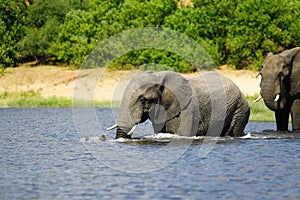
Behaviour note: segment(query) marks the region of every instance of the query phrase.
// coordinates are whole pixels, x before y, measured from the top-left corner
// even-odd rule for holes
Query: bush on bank
[[[245,68],[258,69],[265,55],[270,51],[276,53],[300,45],[300,2],[295,0],[266,0],[262,1],[252,0],[191,0],[192,3],[186,6],[178,6],[177,0],[58,0],[0,0],[0,33],[2,40],[0,47],[0,62],[2,67],[14,66],[20,63],[35,60],[44,63],[73,65],[79,67],[91,51],[102,41],[118,33],[136,28],[151,27],[166,28],[178,31],[192,38],[204,47],[217,65],[228,64],[233,65],[236,69]],[[154,63],[168,66],[179,72],[195,71],[195,67],[179,56],[170,52],[149,49],[145,50],[141,49],[131,52],[117,59],[111,67],[135,68],[143,64]]]

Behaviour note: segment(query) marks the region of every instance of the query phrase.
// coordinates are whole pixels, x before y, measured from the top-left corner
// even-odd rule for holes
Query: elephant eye
[[[145,101],[149,104],[151,104],[155,101],[152,99],[147,99],[147,101]]]
[[[286,74],[284,72],[280,72],[279,75],[279,77],[283,78],[283,76],[284,78]]]
[[[152,99],[148,99],[144,97],[142,97],[139,99],[141,103],[145,105],[146,104],[151,104],[155,101]]]
[[[145,104],[147,100],[146,98],[142,97],[138,100],[143,104]]]

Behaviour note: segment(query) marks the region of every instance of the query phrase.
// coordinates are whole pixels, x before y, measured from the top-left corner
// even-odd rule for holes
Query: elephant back
[[[201,123],[199,127],[199,131],[205,134],[211,122],[224,121],[225,128],[231,120],[237,107],[241,104],[248,104],[244,96],[241,92],[237,85],[231,80],[223,76],[216,72],[206,72],[196,77],[190,78],[189,81],[194,90],[197,95],[197,99],[199,106],[200,113]]]

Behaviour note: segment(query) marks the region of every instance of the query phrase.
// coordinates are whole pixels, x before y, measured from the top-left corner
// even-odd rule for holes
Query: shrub
[[[196,0],[192,2],[194,3],[194,8],[190,7],[185,8],[176,10],[174,14],[167,17],[164,27],[170,28],[174,30],[178,31],[187,35],[195,40],[205,48],[214,61],[216,65],[225,64],[227,56],[225,48],[226,37],[228,32],[227,27],[231,24],[233,19],[233,15],[236,5],[233,1],[223,0],[219,1],[215,0],[211,1]]]
[[[74,9],[81,9],[86,10],[88,7],[88,0],[55,0],[57,1],[49,0],[37,0],[33,5],[29,7],[28,12],[28,17],[26,18],[27,26],[27,33],[18,46],[20,51],[23,57],[32,57],[39,62],[49,62],[53,56],[53,52],[49,50],[50,46],[55,42],[57,36],[60,31],[60,25],[64,23],[65,17],[67,13]]]
[[[17,61],[26,61],[33,59],[44,62],[53,62],[78,66],[85,60],[86,56],[104,40],[124,31],[139,28],[149,27],[168,28],[182,33],[192,38],[206,49],[216,65],[228,64],[233,65],[238,69],[247,67],[253,69],[257,69],[266,54],[270,51],[277,53],[300,45],[300,39],[299,35],[300,27],[300,2],[295,0],[266,0],[262,1],[250,0],[192,0],[192,4],[177,7],[177,0],[46,0],[29,1],[34,5],[26,7],[23,0],[0,0],[0,34],[3,38],[0,47],[0,59],[2,66],[16,65]],[[162,66],[168,66],[178,71],[194,71],[194,67],[178,55],[163,50],[140,49],[126,54],[115,61],[111,67],[116,68],[128,67],[133,68],[150,63],[156,62]]]
[[[93,49],[103,40],[121,32],[135,28],[150,27],[160,27],[164,22],[164,18],[176,9],[176,2],[172,0],[167,1],[161,0],[140,1],[136,0],[129,0],[124,2],[118,1],[104,1],[102,2],[94,1],[89,12],[85,12],[79,10],[68,13],[64,23],[61,27],[61,30],[56,41],[51,47],[51,51],[59,61],[68,63],[77,66],[81,64],[92,49]],[[130,53],[119,59],[114,66],[121,65],[134,66],[152,61],[149,60],[158,60],[159,55],[153,55],[153,57],[148,60],[138,57],[143,50],[131,53]],[[150,58],[153,54],[149,54]],[[143,55],[147,54],[146,51]]]
[[[264,1],[248,0],[238,5],[234,17],[234,22],[230,25],[226,42],[226,47],[229,56],[227,62],[234,64],[239,68],[251,65],[255,65],[256,70],[262,62],[265,54],[270,51],[277,53],[285,49],[292,48],[300,44],[299,31],[300,23],[299,19],[300,15],[300,4],[298,1],[282,0],[266,0]]]
[[[49,51],[53,55],[54,55],[57,62],[67,63],[72,65],[79,66],[84,61],[85,57],[93,48],[91,41],[92,37],[95,33],[94,28],[92,23],[89,23],[90,18],[89,17],[89,13],[85,11],[79,10],[75,10],[70,12],[66,15],[65,22],[60,27],[60,31],[57,36],[55,41],[52,42]]]
[[[0,0],[0,34],[1,38],[0,53],[0,67],[15,66],[18,60],[18,52],[16,46],[17,42],[22,38],[25,32],[25,26],[24,19],[26,16],[26,7],[24,1],[20,0]]]

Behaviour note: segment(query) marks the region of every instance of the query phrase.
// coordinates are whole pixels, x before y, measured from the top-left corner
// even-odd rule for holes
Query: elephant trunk
[[[128,110],[126,110],[126,107],[121,106],[121,107],[117,121],[117,128],[116,135],[116,139],[121,138],[131,138],[131,134],[128,134],[133,127],[134,127],[134,123],[132,121]]]
[[[116,139],[121,138],[128,138],[130,139],[132,134],[136,127],[136,123],[137,125],[140,121],[140,116],[139,112],[134,112],[132,111],[136,109],[131,106],[128,94],[125,94],[123,99],[121,105],[117,121],[117,124]]]
[[[271,98],[267,98],[263,97],[265,105],[271,110],[274,111],[280,110],[280,102],[276,101],[278,102],[275,101]]]
[[[281,92],[280,91],[276,91],[271,87],[262,87],[261,94],[262,97],[266,106],[271,110],[273,111],[277,111],[283,109],[286,105],[286,99],[285,95]]]

